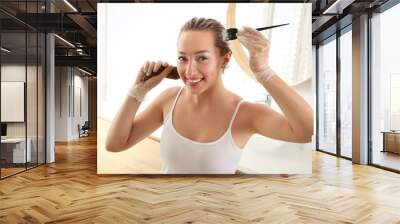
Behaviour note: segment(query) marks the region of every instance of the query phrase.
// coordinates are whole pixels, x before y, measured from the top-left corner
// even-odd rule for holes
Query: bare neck
[[[229,93],[225,87],[224,87],[221,77],[215,84],[205,91],[200,94],[193,94],[186,90],[185,93],[185,97],[188,101],[188,105],[189,105],[196,108],[208,108],[220,103],[227,99]]]

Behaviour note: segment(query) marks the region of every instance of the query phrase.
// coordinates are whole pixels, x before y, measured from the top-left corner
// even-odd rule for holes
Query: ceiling
[[[97,54],[97,3],[122,2],[158,2],[156,1],[136,1],[77,0],[47,0],[47,9],[45,0],[1,0],[0,5],[0,18],[2,34],[2,45],[15,49],[15,54],[35,53],[36,46],[43,47],[40,43],[36,43],[34,35],[28,35],[28,40],[24,40],[25,29],[29,32],[53,32],[59,35],[55,39],[56,65],[63,66],[79,66],[96,73],[97,61],[96,62]],[[302,1],[289,0],[285,1],[268,1],[273,2],[312,3],[312,31],[313,43],[315,44],[336,32],[337,27],[343,27],[351,23],[351,18],[367,10],[373,9],[385,3],[387,0],[311,0]],[[20,46],[25,46],[25,41],[29,42],[26,49]],[[264,1],[249,1],[252,2],[266,2]],[[67,43],[61,39],[63,39],[70,43]],[[337,23],[338,19],[342,22]]]

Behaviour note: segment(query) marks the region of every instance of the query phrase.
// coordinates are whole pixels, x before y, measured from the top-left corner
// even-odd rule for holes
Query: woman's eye
[[[183,57],[178,57],[178,61],[181,62],[185,60],[185,58]]]
[[[201,56],[197,59],[200,61],[204,61],[208,59],[207,57]]]

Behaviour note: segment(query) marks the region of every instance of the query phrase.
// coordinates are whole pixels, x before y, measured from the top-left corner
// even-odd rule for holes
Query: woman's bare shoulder
[[[159,98],[160,96],[163,100],[161,101],[165,102],[175,98],[178,93],[178,92],[181,88],[181,86],[173,86],[171,87],[170,87],[166,89],[162,92],[160,93]]]
[[[171,106],[180,89],[181,89],[181,86],[172,86],[174,87],[170,87],[161,92],[159,96],[158,95],[158,100],[162,109],[164,114],[165,114],[166,111],[169,111],[169,109]]]

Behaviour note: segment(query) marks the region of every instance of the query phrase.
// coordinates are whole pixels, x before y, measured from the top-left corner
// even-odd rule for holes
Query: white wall
[[[55,70],[55,141],[68,141],[68,122],[67,124],[68,116],[68,105],[69,107],[68,100],[68,86],[69,82],[68,69],[67,67],[56,67]]]
[[[56,67],[55,87],[55,121],[56,125],[55,130],[55,141],[67,141],[79,138],[78,127],[78,123],[82,126],[84,122],[88,120],[88,78],[82,74],[79,70],[68,67]],[[79,107],[76,106],[82,105],[82,114],[79,113]],[[77,97],[79,95],[78,90],[80,89],[81,98]],[[78,102],[80,98],[81,103]]]
[[[1,68],[1,80],[4,81],[20,81],[25,82],[25,78],[26,70],[27,68],[29,73],[32,69],[33,68],[29,66],[26,68],[25,65],[11,64],[7,65],[2,65]],[[7,122],[7,137],[25,137],[25,133],[26,123],[24,122]],[[1,110],[5,110],[8,108],[1,108]]]
[[[11,64],[7,65],[2,65],[1,68],[1,81],[13,81],[24,82],[26,83],[25,77],[26,75],[26,71],[30,74],[36,74],[36,67],[30,66],[25,67],[25,65]],[[7,136],[10,137],[25,137],[25,123],[27,122],[7,122]],[[36,97],[36,89],[34,93],[27,93],[28,98],[29,97]],[[28,114],[28,119],[29,121],[34,120],[29,118],[30,114]],[[7,108],[1,108],[1,110],[7,110]],[[29,128],[33,125],[29,125],[28,128]]]

